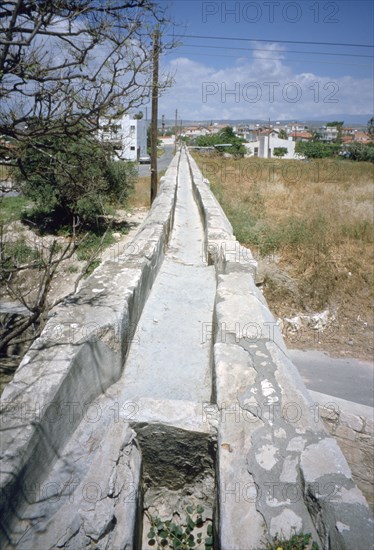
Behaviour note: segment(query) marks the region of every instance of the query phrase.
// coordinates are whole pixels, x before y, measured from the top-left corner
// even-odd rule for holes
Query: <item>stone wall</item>
[[[189,158],[196,196],[205,225],[207,255],[216,268],[217,288],[214,323],[207,332],[214,345],[214,378],[216,403],[207,408],[207,417],[214,416],[218,421],[218,458],[217,473],[218,509],[216,528],[222,549],[264,549],[266,541],[277,534],[287,539],[295,532],[311,533],[320,548],[345,549],[370,549],[373,541],[373,524],[369,507],[360,490],[355,486],[349,466],[334,438],[328,435],[320,418],[315,415],[314,403],[297,370],[290,360],[278,326],[254,280],[256,265],[250,251],[239,244],[233,235],[231,226],[193,159]]]
[[[324,395],[318,392],[311,391],[310,393],[316,405],[315,410],[321,417],[328,431],[337,441],[352,471],[353,479],[361,490],[374,512],[374,492],[373,488],[374,480],[374,409],[370,407],[361,405],[331,396]]]
[[[13,381],[5,388],[1,398],[1,468],[0,537],[6,537],[10,519],[26,499],[25,480],[31,480],[35,485],[43,478],[82,419],[83,404],[92,402],[120,377],[127,352],[144,305],[163,259],[164,253],[172,227],[176,195],[179,155],[175,156],[163,180],[159,192],[150,212],[129,248],[114,261],[108,261],[101,265],[82,286],[79,293],[68,299],[53,311],[40,337],[31,347],[16,372]]]

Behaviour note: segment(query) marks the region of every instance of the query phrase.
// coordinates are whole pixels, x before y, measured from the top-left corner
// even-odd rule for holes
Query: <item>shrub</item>
[[[201,136],[196,139],[196,145],[203,147],[215,146],[223,144],[231,144],[226,147],[218,147],[217,149],[219,153],[228,153],[238,157],[243,157],[247,152],[247,151],[243,144],[244,140],[236,136],[231,126],[227,126],[218,133],[214,135],[208,136]]]
[[[296,143],[295,152],[309,159],[321,158],[325,158],[334,156],[338,154],[341,148],[340,144],[331,144],[320,142],[303,142],[301,141]]]
[[[286,155],[288,150],[287,149],[286,147],[276,147],[273,152],[275,157],[280,157],[280,158]]]
[[[345,154],[350,160],[359,161],[366,161],[374,163],[374,143],[369,144],[359,143],[352,143],[347,145]]]
[[[124,204],[134,184],[135,178],[135,170],[132,163],[120,162],[115,162],[111,160],[110,152],[92,137],[78,137],[61,136],[52,138],[48,137],[40,138],[37,145],[21,146],[19,150],[19,162],[15,174],[19,186],[24,195],[35,203],[34,214],[39,214],[39,218],[48,217],[57,224],[71,224],[73,219],[78,216],[81,222],[90,224],[96,220],[97,216],[104,214],[106,203],[115,201]]]

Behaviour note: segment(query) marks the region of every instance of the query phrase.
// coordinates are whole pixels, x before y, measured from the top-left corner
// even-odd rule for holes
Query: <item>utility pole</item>
[[[152,109],[151,132],[151,187],[150,202],[152,204],[157,194],[157,152],[158,122],[158,99],[159,59],[159,30],[156,30],[154,34],[153,57],[153,72],[152,95]]]
[[[175,115],[175,143],[174,154],[176,154],[177,146],[177,131],[178,115],[178,111],[176,108]]]

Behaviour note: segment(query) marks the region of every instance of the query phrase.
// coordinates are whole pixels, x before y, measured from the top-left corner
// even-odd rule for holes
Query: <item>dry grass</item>
[[[145,176],[143,177],[138,177],[133,193],[129,196],[128,205],[131,208],[138,208],[143,207],[150,208],[150,176]],[[160,182],[160,178],[164,175],[165,171],[163,171],[158,173],[158,183]]]
[[[233,226],[237,238],[257,255],[277,258],[277,267],[285,271],[296,284],[297,291],[287,286],[283,287],[269,279],[265,282],[265,294],[273,311],[280,316],[328,308],[336,312],[344,322],[361,323],[354,328],[355,334],[360,332],[360,327],[364,327],[363,333],[373,331],[373,270],[374,216],[373,200],[374,190],[374,168],[372,164],[341,160],[295,161],[259,159],[230,159],[212,158],[196,155],[196,159],[205,176],[211,181],[212,190],[220,201]],[[368,350],[368,345],[355,336],[356,340]]]
[[[150,204],[150,176],[146,176],[144,177],[139,177],[135,185],[134,192],[130,196],[128,202],[128,207],[133,208],[145,207],[149,208]]]
[[[9,167],[3,164],[0,164],[0,183],[3,181],[8,179],[9,177],[10,172]]]

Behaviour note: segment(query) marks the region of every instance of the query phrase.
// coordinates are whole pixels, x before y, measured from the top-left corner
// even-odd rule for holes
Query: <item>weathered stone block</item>
[[[340,415],[339,418],[340,424],[346,425],[349,428],[357,432],[361,432],[363,429],[364,423],[363,419],[357,416],[352,414],[348,414],[348,413],[344,411],[340,411]]]

